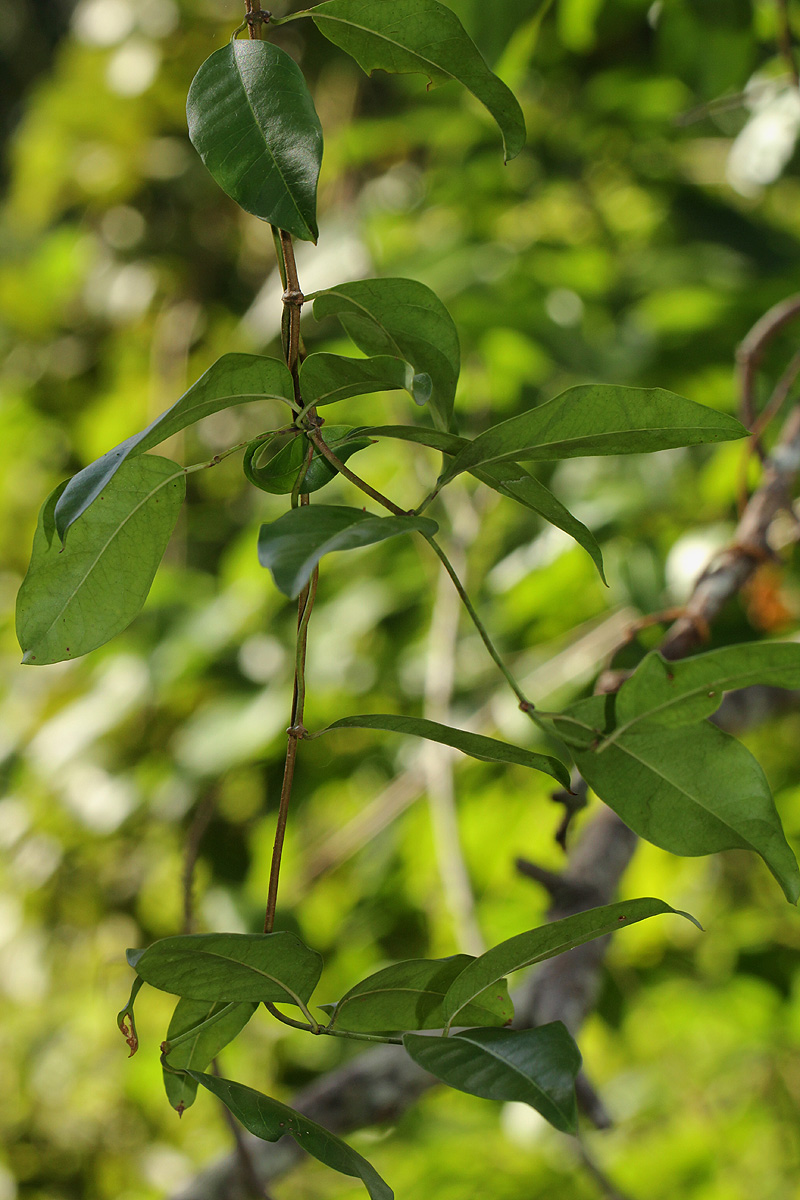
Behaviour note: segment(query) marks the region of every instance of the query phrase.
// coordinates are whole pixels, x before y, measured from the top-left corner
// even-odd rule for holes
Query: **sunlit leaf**
[[[390,72],[423,73],[433,86],[456,78],[483,103],[496,121],[503,136],[505,159],[514,158],[525,144],[525,123],[519,104],[511,91],[492,73],[455,13],[435,0],[328,0],[314,8],[292,16],[310,15],[323,34],[353,57],[366,72],[382,69]]]
[[[457,331],[448,311],[435,294],[422,283],[408,279],[388,278],[356,281],[342,284],[317,294],[314,300],[314,315],[319,321],[328,316],[337,316],[345,331],[362,352],[368,355],[398,357],[410,363],[416,372],[428,375],[433,383],[430,401],[432,418],[438,428],[448,430],[452,422],[453,403],[460,367],[460,349]]]
[[[344,1142],[319,1125],[287,1106],[250,1088],[233,1081],[193,1071],[192,1077],[221,1100],[248,1131],[264,1140],[275,1142],[287,1134],[293,1137],[300,1147],[326,1165],[339,1172],[362,1180],[372,1200],[393,1200],[394,1193],[366,1160]]]
[[[331,1027],[348,1031],[379,1032],[443,1028],[445,1022],[441,1003],[449,986],[472,958],[464,954],[438,960],[412,960],[395,964],[373,974],[350,989],[335,1006],[319,1006],[332,1010]],[[470,1025],[504,1025],[513,1018],[513,1010],[505,981],[498,981],[493,987],[484,991],[462,1013],[463,1023]]]
[[[270,399],[293,403],[293,384],[288,368],[279,360],[251,354],[229,353],[217,360],[187,391],[179,400],[142,431],[133,435],[76,474],[69,482],[56,507],[55,518],[56,528],[63,542],[69,528],[89,507],[126,459],[142,454],[166,439],[213,413],[248,402]]]
[[[187,102],[189,137],[218,185],[245,210],[301,239],[316,242],[318,234],[316,215],[316,191],[323,150],[322,130],[303,73],[288,53],[264,40],[236,40],[216,51],[202,64],[190,87]]]
[[[388,538],[416,531],[432,536],[439,529],[435,522],[423,517],[403,516],[378,517],[357,509],[341,506],[310,505],[292,509],[270,524],[262,525],[259,537],[258,550],[260,564],[269,569],[279,590],[291,598],[296,598],[310,578],[314,568],[323,556],[334,551],[353,549],[379,542]]]
[[[78,657],[104,644],[127,626],[141,610],[177,519],[185,493],[185,474],[179,465],[158,456],[145,456],[127,462],[99,493],[95,503],[73,530],[63,549],[55,534],[55,510],[63,485],[51,494],[41,512],[34,540],[30,566],[17,598],[17,635],[27,664],[41,665]]]
[[[448,1025],[461,1022],[461,1011],[485,989],[508,974],[565,952],[575,947],[655,915],[671,913],[695,921],[689,914],[674,909],[662,901],[654,898],[642,898],[595,908],[516,935],[495,946],[467,966],[451,985],[445,998],[444,1011]]]
[[[406,1034],[403,1039],[405,1048],[414,1061],[451,1087],[486,1099],[522,1102],[534,1108],[550,1123],[563,1132],[577,1133],[577,1112],[574,1083],[581,1064],[581,1056],[574,1041],[560,1021],[526,1030],[488,1029],[469,1029],[446,1038]]]
[[[290,932],[268,934],[219,933],[176,936],[161,939],[142,951],[129,955],[129,961],[142,979],[156,988],[193,1000],[229,1002],[257,1002],[306,1003],[318,981],[322,966],[322,958]]]
[[[569,788],[569,771],[558,759],[518,747],[486,736],[465,731],[425,719],[389,714],[366,714],[346,717],[331,724],[322,733],[337,729],[352,728],[379,729],[423,738],[455,748],[468,755],[481,761],[505,763],[524,766],[550,775],[565,787]]]

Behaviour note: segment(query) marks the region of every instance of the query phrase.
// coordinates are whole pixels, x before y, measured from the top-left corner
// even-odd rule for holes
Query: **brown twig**
[[[741,420],[751,430],[756,421],[755,383],[757,372],[768,344],[776,335],[800,313],[800,294],[796,294],[776,304],[756,322],[737,349],[736,355],[739,383]],[[760,445],[755,448],[762,454]]]
[[[218,799],[215,791],[211,790],[202,798],[193,815],[186,837],[182,878],[183,906],[183,914],[182,933],[189,934],[193,932],[194,924],[194,898],[193,894],[194,874],[202,840],[215,811]]]
[[[794,88],[800,89],[800,76],[795,58],[793,49],[791,28],[788,5],[788,0],[776,0],[778,23],[778,43],[782,56],[788,67]]]

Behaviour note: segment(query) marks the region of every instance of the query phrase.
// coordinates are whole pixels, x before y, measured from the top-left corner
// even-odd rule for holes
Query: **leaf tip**
[[[21,661],[21,665],[32,665],[36,660],[36,655],[32,652],[33,651],[29,649],[23,652],[23,656]]]

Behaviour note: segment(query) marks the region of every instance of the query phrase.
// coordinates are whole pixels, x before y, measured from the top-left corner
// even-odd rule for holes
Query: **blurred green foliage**
[[[410,276],[435,288],[457,320],[465,359],[457,406],[464,435],[579,383],[594,380],[669,388],[716,408],[734,412],[733,350],[756,318],[798,286],[800,187],[785,63],[778,58],[773,1],[505,0],[454,0],[452,6],[525,107],[529,147],[503,169],[490,118],[454,86],[426,93],[419,78],[364,77],[305,21],[273,31],[312,81],[325,136],[319,248],[301,247],[299,273],[306,292],[367,273]],[[180,1123],[162,1095],[157,1049],[169,1021],[170,999],[149,990],[139,1000],[140,1053],[130,1063],[113,1021],[131,985],[122,951],[181,928],[183,845],[199,804],[214,802],[195,873],[200,928],[260,928],[290,697],[293,612],[255,561],[257,524],[282,512],[282,501],[244,487],[237,459],[189,477],[190,502],[142,616],[123,636],[83,661],[22,670],[9,614],[3,624],[0,972],[1,1200],[163,1197],[230,1141],[219,1111],[205,1096]],[[184,96],[198,64],[225,41],[242,14],[234,0],[78,0],[68,32],[54,25],[42,42],[43,6],[20,6],[3,46],[20,63],[5,162],[9,187],[0,218],[0,586],[8,615],[28,558],[39,503],[57,482],[160,413],[223,351],[277,352],[280,295],[269,230],[221,195],[185,139]],[[588,1068],[619,1123],[587,1140],[622,1189],[649,1200],[782,1200],[794,1193],[800,1160],[800,929],[764,867],[751,855],[680,861],[644,845],[625,879],[625,895],[655,895],[698,916],[707,933],[664,921],[634,927],[612,947],[599,1007],[581,1042]],[[576,460],[536,470],[602,541],[611,588],[604,590],[588,557],[564,536],[470,481],[455,484],[449,510],[478,605],[533,696],[552,707],[585,691],[631,619],[681,602],[696,572],[734,527],[740,449],[734,445],[625,460]],[[328,997],[395,958],[455,953],[457,930],[440,881],[443,843],[432,821],[414,747],[383,735],[351,730],[301,748],[278,919],[326,955]],[[418,711],[423,698],[437,570],[405,539],[326,561],[310,639],[308,725],[317,728],[353,711]],[[366,1132],[352,1139],[406,1198],[597,1196],[565,1139],[517,1108],[432,1092],[389,1133]],[[463,848],[486,940],[497,941],[539,921],[547,900],[512,871],[517,853],[559,867],[545,777],[463,761],[455,774]],[[256,1019],[224,1057],[225,1073],[281,1096],[340,1061],[341,1048]],[[455,723],[483,710],[487,730],[532,746],[535,733],[498,686],[475,635],[466,627],[456,653]],[[722,643],[790,629],[800,610],[798,559],[791,555],[785,572],[727,610],[714,635]],[[800,839],[800,716],[791,713],[747,738],[771,777],[790,841]],[[362,471],[403,505],[435,476],[433,453],[387,442],[361,453]],[[269,417],[249,406],[214,416],[163,449],[189,463],[260,431]],[[278,1186],[289,1200],[362,1194],[313,1163]],[[388,394],[351,402],[348,419],[369,424],[407,418],[407,400]],[[791,329],[771,346],[760,387],[765,397],[794,347]],[[344,350],[336,329],[304,318],[308,348]],[[353,502],[345,484],[332,483],[325,502]]]

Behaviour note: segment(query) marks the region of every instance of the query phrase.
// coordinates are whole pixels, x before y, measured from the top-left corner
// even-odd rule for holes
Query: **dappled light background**
[[[197,809],[214,810],[201,841],[194,888],[198,929],[260,930],[290,703],[294,612],[256,562],[257,527],[286,505],[245,485],[238,456],[189,477],[189,501],[143,614],[114,642],[80,661],[22,669],[11,616],[41,502],[57,483],[164,410],[224,351],[279,354],[280,290],[269,227],[237,210],[208,176],[186,137],[184,97],[199,63],[225,42],[243,14],[234,0],[80,0],[51,6],[7,0],[0,4],[5,199],[0,217],[0,482],[4,674],[0,730],[0,1053],[2,1057],[0,1198],[139,1200],[170,1195],[231,1141],[217,1107],[204,1094],[180,1121],[164,1099],[157,1053],[172,1009],[169,997],[146,988],[137,1005],[141,1052],[130,1062],[114,1021],[131,987],[124,951],[181,929],[183,849]],[[297,248],[304,291],[369,274],[411,276],[438,291],[460,328],[464,363],[456,409],[465,436],[585,381],[661,386],[735,413],[734,348],[761,313],[798,288],[800,103],[777,47],[772,0],[717,5],[643,0],[451,0],[490,63],[522,100],[529,146],[505,168],[496,129],[479,105],[453,85],[427,92],[420,77],[366,77],[304,21],[271,32],[310,77],[325,134],[319,245]],[[587,1068],[617,1121],[610,1133],[586,1133],[593,1152],[622,1190],[641,1200],[783,1200],[794,1193],[800,1164],[800,926],[760,860],[742,853],[682,861],[645,845],[624,880],[624,896],[655,895],[698,916],[706,933],[665,917],[625,931],[610,952],[599,1005],[581,1040]],[[448,834],[435,781],[415,744],[352,729],[301,747],[277,927],[294,929],[327,957],[322,1000],[334,1000],[356,979],[398,958],[447,955],[527,929],[543,918],[547,898],[513,871],[519,853],[557,870],[559,817],[544,776],[460,759],[453,768],[462,850]],[[734,530],[742,447],[738,443],[638,457],[537,464],[535,471],[600,539],[610,587],[570,538],[470,480],[457,482],[437,513],[489,626],[535,700],[552,709],[587,690],[633,619],[682,603],[699,569]],[[468,624],[453,647],[438,633],[456,621],[432,560],[408,538],[325,560],[311,632],[307,724],[314,729],[350,712],[421,712],[435,682],[456,668],[449,718],[541,749]],[[393,1128],[353,1136],[404,1200],[599,1196],[570,1143],[526,1108],[431,1092]],[[284,1098],[351,1052],[257,1018],[221,1059],[224,1073]],[[766,568],[714,628],[715,644],[794,631],[800,615],[798,560],[789,550],[785,569]],[[800,714],[791,712],[747,735],[772,782],[790,841],[800,849]],[[360,470],[405,508],[415,505],[438,472],[433,452],[388,441],[361,453]],[[163,447],[181,462],[200,462],[283,418],[252,404],[215,415]],[[278,1197],[357,1198],[364,1189],[312,1163],[274,1187]],[[352,400],[341,418],[357,425],[418,419],[395,393]],[[306,346],[353,352],[337,329],[305,316]],[[794,349],[790,332],[775,341],[764,365],[765,396]],[[332,482],[325,503],[356,503],[347,483]],[[464,860],[477,908],[453,882]],[[628,651],[628,661],[659,636],[653,629]]]

